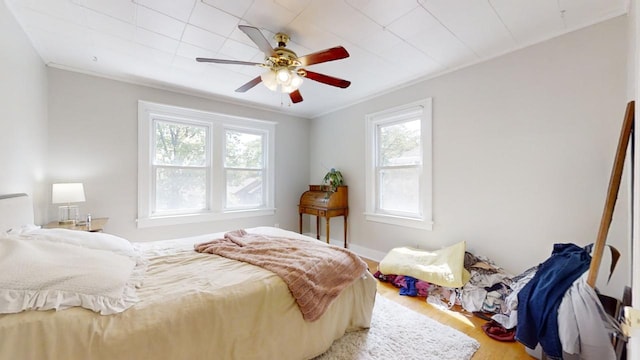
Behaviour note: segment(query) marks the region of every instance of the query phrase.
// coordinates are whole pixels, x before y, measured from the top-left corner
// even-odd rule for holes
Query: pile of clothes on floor
[[[464,268],[470,275],[468,281],[459,287],[446,287],[403,274],[386,274],[378,271],[373,275],[381,281],[390,283],[399,288],[401,295],[425,297],[428,303],[447,309],[457,305],[489,321],[482,327],[487,336],[500,341],[519,341],[530,349],[541,348],[549,359],[575,358],[580,359],[616,359],[610,335],[620,331],[617,322],[605,313],[594,289],[585,283],[591,258],[590,249],[571,244],[555,244],[551,257],[541,264],[532,267],[516,276],[511,275],[488,258],[464,252]]]
[[[517,296],[509,296],[514,293],[513,289],[520,287],[530,278],[529,274],[535,273],[535,268],[520,276],[515,277],[486,257],[477,256],[469,252],[464,252],[464,267],[471,275],[468,281],[463,287],[454,288],[438,285],[406,275],[390,274],[384,274],[378,271],[373,275],[381,281],[387,282],[399,288],[400,295],[425,297],[427,302],[440,308],[449,309],[458,304],[465,310],[490,320],[492,315],[498,317],[485,332],[491,337],[503,341],[514,341],[515,331],[515,323],[512,319],[511,313],[517,306]]]

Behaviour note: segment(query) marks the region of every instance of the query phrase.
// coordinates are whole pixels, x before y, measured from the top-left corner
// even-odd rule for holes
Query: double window
[[[275,128],[275,124],[271,122],[242,118],[140,101],[138,118],[139,126],[138,227],[186,223],[273,214],[273,181],[274,155],[272,150]]]
[[[366,216],[367,220],[419,228],[432,229],[432,205],[431,178],[432,174],[431,155],[431,98],[385,111],[367,115],[367,164],[366,189],[367,193],[366,208]]]

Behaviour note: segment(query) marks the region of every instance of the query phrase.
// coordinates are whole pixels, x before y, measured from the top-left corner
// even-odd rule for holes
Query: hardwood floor
[[[474,355],[472,360],[491,360],[502,359],[517,360],[524,359],[528,360],[535,359],[526,353],[523,345],[518,342],[502,342],[491,339],[484,333],[481,327],[486,321],[479,318],[469,313],[458,307],[453,308],[458,311],[441,310],[427,303],[424,297],[411,297],[399,295],[399,290],[390,284],[378,281],[377,292],[383,296],[402,305],[460,331],[477,340],[480,344],[480,348]],[[370,269],[375,272],[377,268],[378,262],[366,259],[362,259],[366,261]]]

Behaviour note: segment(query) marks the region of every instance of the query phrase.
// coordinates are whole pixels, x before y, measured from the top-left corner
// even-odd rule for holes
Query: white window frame
[[[149,102],[140,100],[138,104],[138,213],[137,224],[138,228],[173,225],[271,215],[275,214],[274,196],[275,192],[275,156],[274,151],[276,122],[246,118]],[[155,189],[153,170],[153,119],[201,125],[206,124],[209,128],[208,140],[209,146],[208,193],[206,201],[207,210],[183,214],[152,214]],[[263,134],[264,178],[263,189],[264,193],[264,205],[257,208],[225,209],[225,188],[226,184],[224,166],[225,129]]]
[[[365,189],[366,193],[365,210],[365,220],[407,227],[429,230],[433,229],[432,210],[432,98],[422,100],[374,113],[366,114],[366,139],[365,143],[366,165],[366,180]],[[422,166],[419,179],[419,213],[412,216],[404,216],[391,214],[378,209],[378,202],[380,198],[377,173],[378,155],[377,133],[379,125],[387,125],[417,117],[421,120],[421,128]]]

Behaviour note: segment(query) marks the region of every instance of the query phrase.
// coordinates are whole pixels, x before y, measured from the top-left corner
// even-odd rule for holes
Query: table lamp
[[[59,224],[75,224],[79,216],[79,210],[77,205],[71,205],[71,203],[85,202],[85,195],[83,185],[82,183],[59,183],[52,185],[52,204],[67,204],[59,206]]]

